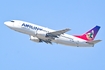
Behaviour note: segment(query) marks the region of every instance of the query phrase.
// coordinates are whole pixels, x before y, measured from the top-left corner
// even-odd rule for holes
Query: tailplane
[[[88,31],[82,35],[74,35],[74,36],[85,40],[90,41],[94,40],[94,39],[98,32],[100,28],[100,26],[95,26],[95,27]]]
[[[102,40],[94,40],[92,41],[86,42],[90,44],[95,44],[101,41]]]

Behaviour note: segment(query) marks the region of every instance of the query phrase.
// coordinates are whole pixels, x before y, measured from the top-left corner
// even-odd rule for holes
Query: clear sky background
[[[105,45],[104,47],[105,41],[105,32],[104,34],[105,26],[105,0],[1,0],[0,3],[0,43],[1,41],[0,48],[0,70],[105,70]],[[88,48],[80,47],[82,48],[74,47],[70,46],[70,47],[67,46],[54,44],[52,45],[44,43],[36,43],[29,40],[29,36],[21,33],[16,32],[10,29],[4,25],[4,22],[9,20],[13,20],[16,19],[26,21],[33,23],[50,28],[58,30],[66,28],[68,28],[73,29],[70,31],[66,33],[71,34],[81,34],[85,32],[90,29],[96,25],[102,26],[96,38],[96,39],[100,39],[103,41],[98,43],[93,47],[92,48],[86,47]]]

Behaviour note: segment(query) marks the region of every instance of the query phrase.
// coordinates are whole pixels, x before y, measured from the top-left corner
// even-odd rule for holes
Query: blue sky
[[[105,43],[104,39],[105,32],[104,34],[105,26],[104,28],[105,22],[105,0],[16,0],[18,1],[10,0],[2,0],[0,3],[0,24],[1,28],[0,31],[1,37],[0,42],[1,40],[0,49],[0,70],[105,70],[105,48],[104,43]],[[4,22],[10,20],[14,20],[12,19],[16,19],[30,22],[35,23],[39,25],[47,27],[58,30],[66,28],[68,28],[73,29],[70,31],[66,33],[71,34],[81,34],[85,32],[90,29],[96,25],[102,26],[96,38],[96,39],[100,39],[103,41],[101,42],[96,44],[95,47],[89,48],[82,48],[84,47],[79,48],[70,46],[70,47],[62,45],[59,45],[55,44],[51,45],[44,43],[40,43],[40,44],[33,42],[29,40],[29,36],[21,33],[16,32],[10,29],[4,25]]]

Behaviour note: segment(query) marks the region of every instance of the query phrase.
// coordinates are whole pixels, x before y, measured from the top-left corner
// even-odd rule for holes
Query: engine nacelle
[[[38,42],[39,44],[40,40],[36,37],[32,36],[30,38],[31,41]]]

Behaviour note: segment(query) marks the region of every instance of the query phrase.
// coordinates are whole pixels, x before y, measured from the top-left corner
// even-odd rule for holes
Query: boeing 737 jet
[[[96,26],[90,30],[85,33],[81,35],[70,35],[65,33],[71,29],[68,28],[60,30],[54,30],[44,27],[38,25],[23,21],[17,20],[11,20],[13,21],[8,21],[4,22],[5,25],[10,28],[16,31],[26,34],[30,36],[30,40],[36,42],[40,43],[43,42],[47,43],[48,44],[52,44],[53,42],[59,44],[67,45],[69,46],[84,47],[92,47],[97,43],[101,41],[102,40],[94,40],[94,39],[100,28],[100,26]]]

